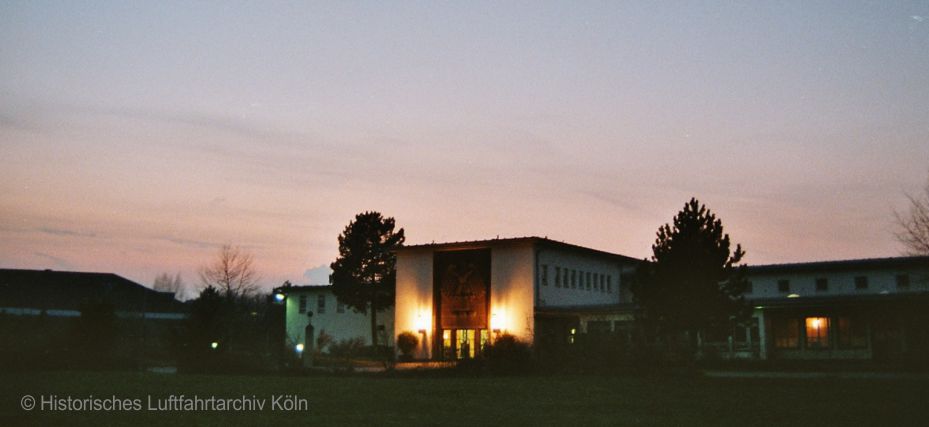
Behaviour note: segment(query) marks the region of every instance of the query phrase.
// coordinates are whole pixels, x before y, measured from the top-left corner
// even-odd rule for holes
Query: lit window
[[[543,264],[541,270],[541,283],[544,287],[548,285],[548,265]]]
[[[325,295],[321,294],[319,294],[317,300],[317,313],[320,314],[324,314],[325,312],[326,301],[325,300]]]
[[[868,278],[865,276],[858,276],[854,278],[855,284],[855,289],[858,290],[864,290],[868,289]]]
[[[908,290],[910,287],[910,280],[909,275],[905,274],[901,274],[896,276],[896,288],[900,290]]]
[[[809,317],[805,319],[806,333],[806,348],[828,348],[829,346],[828,338],[829,324],[829,318],[825,317]]]
[[[778,283],[778,288],[779,292],[784,293],[786,293],[790,292],[790,284],[789,280],[779,280]]]
[[[799,347],[799,320],[795,318],[789,318],[785,319],[774,319],[772,322],[774,339],[776,348],[788,349],[797,348]]]
[[[828,279],[826,278],[817,278],[815,282],[816,290],[818,292],[823,292],[828,291]]]
[[[299,313],[302,313],[300,314],[306,313],[307,307],[307,296],[302,294],[299,298]]]

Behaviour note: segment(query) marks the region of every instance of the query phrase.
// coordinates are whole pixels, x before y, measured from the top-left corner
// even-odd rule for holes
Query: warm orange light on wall
[[[819,329],[821,326],[821,322],[822,322],[820,318],[810,318],[809,321],[809,326],[814,329]]]
[[[494,309],[492,312],[490,324],[493,332],[498,332],[505,331],[508,327],[508,323],[505,310],[503,309]]]
[[[417,331],[421,333],[425,333],[431,329],[431,316],[423,310],[420,310],[415,316],[416,327]]]

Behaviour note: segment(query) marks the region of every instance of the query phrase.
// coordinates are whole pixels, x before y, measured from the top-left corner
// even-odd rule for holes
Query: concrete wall
[[[533,337],[534,307],[534,250],[532,244],[526,242],[520,244],[492,248],[491,253],[491,329],[499,329],[527,341],[531,342]]]
[[[428,249],[412,249],[402,251],[397,254],[396,266],[397,272],[395,314],[395,335],[408,331],[416,333],[420,338],[419,347],[416,353],[417,358],[431,358],[431,348],[429,344],[433,338],[433,326],[434,322],[433,305],[433,258],[432,251]],[[419,330],[425,330],[425,335],[421,334]]]
[[[307,300],[306,310],[313,313],[312,321],[317,337],[321,331],[333,337],[333,342],[359,337],[363,338],[366,345],[371,345],[370,314],[364,314],[358,313],[346,306],[343,313],[339,313],[336,298],[329,287],[320,286],[319,289],[298,288],[287,292],[287,297],[284,302],[286,306],[286,338],[290,345],[295,345],[304,342],[304,333],[308,320],[307,314],[299,312],[300,296],[306,296]],[[387,345],[392,346],[394,341],[394,309],[391,308],[377,313],[377,324],[385,326],[384,336],[379,339],[379,343],[383,344],[382,338],[386,338]],[[318,307],[318,298],[320,294],[325,298],[325,313],[320,313]]]
[[[621,276],[623,267],[611,258],[599,256],[588,255],[574,251],[550,248],[544,248],[539,250],[539,281],[542,277],[543,267],[547,266],[547,284],[540,284],[539,307],[561,307],[603,305],[622,303],[620,296]],[[609,285],[607,289],[601,291],[593,286],[588,289],[586,279],[589,272],[598,282],[601,274]],[[578,276],[576,288],[563,283],[559,286],[556,280],[560,268],[562,281],[567,273],[570,281],[570,272],[575,271]]]
[[[929,291],[929,279],[926,272],[921,272],[917,270],[902,270],[888,269],[886,270],[857,270],[813,272],[753,274],[749,271],[749,279],[752,283],[752,292],[745,295],[747,299],[785,297],[790,294],[795,294],[801,297],[808,296],[862,295],[888,293],[909,292],[924,292]],[[897,274],[908,274],[910,283],[908,290],[898,290],[896,284],[896,278]],[[856,289],[854,279],[859,276],[868,277],[868,288],[863,290]],[[828,283],[828,291],[816,291],[816,278],[826,278]],[[790,292],[779,292],[778,285],[779,280],[789,280]]]

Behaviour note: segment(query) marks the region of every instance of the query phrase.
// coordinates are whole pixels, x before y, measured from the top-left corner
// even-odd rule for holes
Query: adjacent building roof
[[[130,312],[155,312],[178,313],[186,311],[186,306],[175,299],[173,293],[156,291],[112,273],[71,272],[65,271],[6,269],[0,269],[0,307],[15,308],[28,308],[42,310],[80,310],[82,305],[86,303],[105,302],[113,305],[115,311]]]
[[[399,252],[410,250],[430,249],[439,251],[452,250],[486,248],[514,244],[527,243],[545,247],[549,247],[592,255],[608,257],[622,262],[631,263],[640,263],[642,260],[622,255],[549,239],[545,237],[527,236],[528,237],[504,238],[499,238],[483,240],[437,243],[421,244],[404,246],[398,249]]]
[[[922,268],[929,269],[929,256],[913,256],[907,257],[876,258],[792,263],[748,266],[748,274],[754,274],[806,273],[858,270],[897,269]]]

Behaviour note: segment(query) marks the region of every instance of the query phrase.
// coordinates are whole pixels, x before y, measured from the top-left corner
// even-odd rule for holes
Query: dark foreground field
[[[637,376],[581,376],[483,377],[479,378],[335,376],[294,377],[262,376],[214,376],[104,372],[54,372],[22,374],[0,374],[0,425],[287,425],[561,425],[929,425],[929,381],[912,379],[882,380],[825,379],[811,380],[720,379],[663,375]],[[82,412],[24,411],[20,406],[24,394],[33,396],[52,395],[77,398],[104,397],[164,399],[171,395],[232,397],[292,394],[308,400],[309,409],[302,412],[262,411],[240,412]]]

